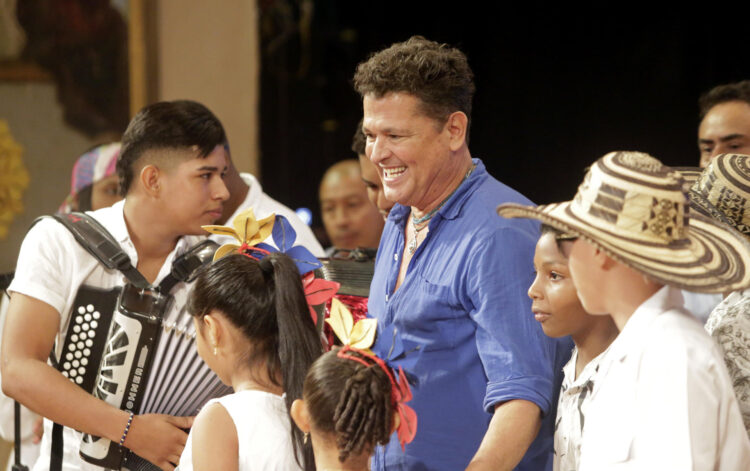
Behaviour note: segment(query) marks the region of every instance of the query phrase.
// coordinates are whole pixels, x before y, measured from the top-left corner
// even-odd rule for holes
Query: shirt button
[[[394,261],[398,262],[396,261],[398,261],[398,255],[396,252],[394,255]]]
[[[387,303],[389,299],[389,295],[386,294],[385,296],[385,300]]]

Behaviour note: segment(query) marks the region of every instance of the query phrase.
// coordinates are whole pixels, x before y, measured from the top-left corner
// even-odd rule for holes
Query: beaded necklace
[[[419,232],[428,226],[428,224],[431,219],[442,206],[449,200],[468,178],[476,167],[472,165],[467,172],[459,185],[443,200],[436,207],[420,218],[415,218],[412,214],[411,220],[414,230],[414,234],[408,245],[409,254],[413,255],[417,248],[417,240]]]

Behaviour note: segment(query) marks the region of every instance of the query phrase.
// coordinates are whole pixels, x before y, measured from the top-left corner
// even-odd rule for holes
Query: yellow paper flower
[[[253,209],[249,208],[236,216],[232,223],[233,227],[214,225],[210,225],[202,226],[203,229],[214,234],[234,237],[240,244],[229,243],[221,246],[214,255],[214,261],[232,252],[237,252],[241,249],[242,245],[253,246],[265,240],[272,232],[276,214],[272,214],[265,218],[260,220],[256,220]]]
[[[20,144],[15,141],[10,133],[6,120],[0,120],[0,240],[7,237],[9,227],[15,215],[23,212],[22,196],[29,183],[29,175],[23,163],[23,149]]]
[[[350,310],[339,300],[333,297],[331,304],[330,315],[326,320],[343,345],[362,350],[371,353],[370,348],[374,342],[377,326],[377,320],[370,318],[361,319],[355,324]]]

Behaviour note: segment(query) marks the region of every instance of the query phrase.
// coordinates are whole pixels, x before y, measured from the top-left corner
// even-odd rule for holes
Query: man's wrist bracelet
[[[123,446],[127,436],[132,423],[132,421],[134,417],[134,413],[132,412],[131,411],[126,425],[119,443],[120,446]]]

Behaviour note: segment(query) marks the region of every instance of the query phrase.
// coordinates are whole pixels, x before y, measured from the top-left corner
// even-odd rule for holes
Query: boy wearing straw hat
[[[683,309],[680,288],[700,292],[725,292],[750,286],[750,249],[739,233],[689,210],[683,179],[678,173],[647,154],[632,152],[609,153],[591,166],[573,201],[534,207],[504,204],[497,209],[502,216],[533,218],[578,237],[570,251],[569,268],[582,305],[591,314],[610,314],[621,333],[610,347],[597,394],[590,405],[582,440],[580,467],[581,471],[627,467],[631,469],[747,469],[750,464],[750,446],[721,353],[699,324]]]
[[[715,157],[701,174],[688,193],[692,209],[723,222],[736,230],[750,240],[750,155],[723,154]],[[705,327],[718,344],[724,356],[724,360],[733,383],[735,393],[740,406],[746,430],[750,433],[750,319],[750,290],[745,289],[728,294],[722,302],[711,312]]]

